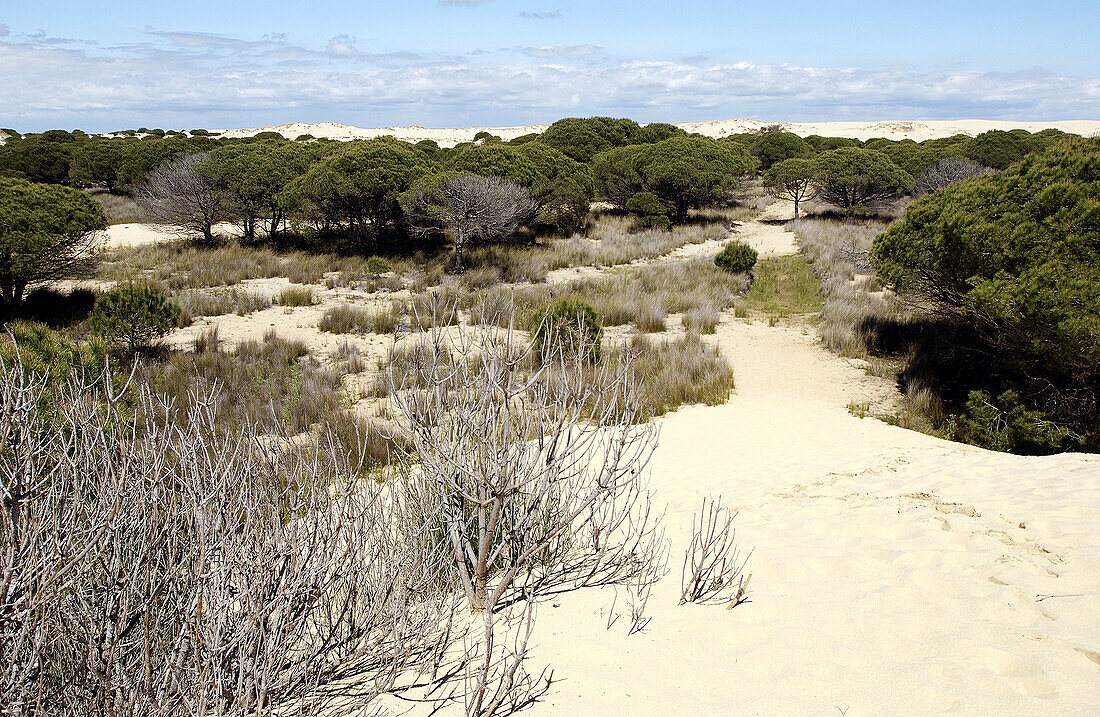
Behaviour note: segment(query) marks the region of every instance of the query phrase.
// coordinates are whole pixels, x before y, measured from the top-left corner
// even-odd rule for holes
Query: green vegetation
[[[92,332],[102,337],[110,346],[122,348],[131,354],[151,347],[177,325],[180,315],[180,307],[170,301],[156,288],[150,285],[130,283],[116,287],[97,297],[88,319],[89,326]]]
[[[954,185],[921,198],[907,209],[905,217],[875,241],[873,256],[878,273],[898,289],[930,305],[955,328],[929,337],[928,353],[951,351],[962,360],[936,371],[947,404],[984,417],[995,414],[976,410],[985,404],[1014,421],[1032,421],[1034,411],[1058,430],[1046,431],[1048,451],[1080,444],[1097,449],[1100,396],[1100,223],[1100,139],[1088,139],[1042,154],[1032,154],[1001,172]],[[1017,430],[1004,439],[1012,450],[1039,451],[1033,431],[1020,443],[1011,436],[1024,434]],[[966,428],[958,434],[977,439],[1000,431],[982,432]],[[974,390],[998,397],[999,402],[971,400]]]
[[[895,197],[912,187],[912,177],[896,165],[882,152],[852,147],[833,150],[823,153],[816,158],[814,180],[819,188],[819,195],[827,201],[849,211],[858,206],[872,205]]]
[[[342,304],[327,310],[318,323],[318,330],[338,334],[370,333],[383,334],[392,333],[397,325],[401,315],[389,306],[378,311],[371,311],[346,304]]]
[[[790,158],[771,165],[763,175],[764,186],[776,197],[790,200],[794,202],[794,212],[795,220],[799,218],[800,203],[812,193],[817,166],[812,160],[804,158]]]
[[[821,310],[823,303],[820,282],[804,258],[796,255],[765,258],[757,264],[752,283],[745,302],[748,308],[777,317],[796,315],[815,314]]]
[[[282,306],[287,307],[295,307],[310,306],[316,303],[317,299],[313,288],[308,286],[291,286],[282,290],[277,297],[277,303]]]
[[[575,356],[581,351],[585,358],[591,361],[598,360],[600,353],[603,330],[592,305],[576,297],[566,296],[557,299],[551,303],[543,319],[539,324],[533,338],[533,349],[536,355],[542,357]]]
[[[87,273],[96,262],[94,232],[107,228],[107,220],[100,205],[86,195],[70,188],[33,183],[18,179],[0,179],[0,310],[9,309],[21,303],[28,284],[46,282]]]
[[[730,273],[741,273],[750,272],[756,264],[758,256],[757,251],[747,244],[739,241],[732,241],[727,243],[721,251],[716,256],[714,261],[716,266]]]

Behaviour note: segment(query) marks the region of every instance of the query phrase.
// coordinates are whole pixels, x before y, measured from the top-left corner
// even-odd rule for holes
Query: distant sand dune
[[[961,134],[974,135],[990,130],[1024,129],[1031,132],[1052,128],[1085,136],[1100,134],[1100,120],[1077,120],[1042,122],[1000,121],[972,119],[954,120],[793,123],[764,121],[748,119],[728,119],[697,122],[684,122],[677,125],[687,131],[714,137],[721,137],[744,132],[753,132],[774,124],[801,136],[816,134],[824,136],[851,137],[863,140],[878,137],[900,140],[908,138],[917,141]],[[388,135],[404,141],[415,142],[426,139],[432,140],[445,147],[472,140],[478,132],[487,131],[507,141],[528,133],[542,133],[548,125],[532,125],[504,127],[428,128],[418,126],[400,127],[365,128],[331,122],[315,123],[295,123],[258,128],[221,130],[220,137],[247,137],[266,131],[275,131],[292,140],[305,133],[315,137],[341,140],[366,139]]]

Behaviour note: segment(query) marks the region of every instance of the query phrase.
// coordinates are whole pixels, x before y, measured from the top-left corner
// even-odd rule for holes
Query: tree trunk
[[[794,218],[797,219],[799,218],[799,199],[796,195],[794,202]]]
[[[456,228],[455,239],[455,272],[459,274],[464,273],[463,250],[465,239],[463,230]]]

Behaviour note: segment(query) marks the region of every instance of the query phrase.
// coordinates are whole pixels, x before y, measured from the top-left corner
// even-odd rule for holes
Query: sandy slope
[[[771,122],[748,119],[729,119],[680,123],[676,125],[688,131],[715,137],[723,137],[732,134],[756,131],[776,123],[786,130],[804,136],[813,134],[868,139],[874,137],[922,140],[959,134],[975,135],[993,129],[1005,130],[1019,128],[1034,132],[1051,127],[1086,136],[1100,133],[1100,121],[1082,120],[1044,122],[1010,121],[997,121],[973,119],[933,121],[890,121],[801,123]],[[548,125],[530,125],[514,127],[427,128],[418,126],[400,127],[364,128],[331,122],[317,123],[297,122],[270,127],[222,130],[221,137],[247,137],[266,131],[277,131],[290,140],[307,133],[315,137],[340,140],[365,139],[387,135],[411,142],[430,139],[445,147],[472,140],[478,132],[487,131],[506,140],[526,134],[543,132]]]

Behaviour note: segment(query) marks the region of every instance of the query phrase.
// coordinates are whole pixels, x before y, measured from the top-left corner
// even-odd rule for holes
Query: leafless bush
[[[198,170],[198,166],[206,157],[205,153],[190,153],[169,159],[148,173],[145,180],[135,191],[135,199],[143,211],[155,221],[175,228],[181,236],[208,244],[214,243],[213,226],[228,216],[228,208],[222,195],[210,180]]]
[[[531,704],[548,689],[553,675],[546,668],[536,676],[527,671],[524,664],[528,656],[529,644],[535,622],[535,603],[527,602],[510,610],[507,615],[496,615],[491,610],[482,613],[482,635],[479,641],[467,644],[463,659],[466,668],[463,683],[463,700],[467,717],[490,717],[496,714],[511,714]]]
[[[970,160],[954,157],[947,157],[927,167],[917,174],[914,184],[914,195],[920,196],[965,180],[993,173],[995,170]]]
[[[660,546],[659,519],[649,502],[642,473],[656,443],[657,427],[634,424],[629,361],[605,362],[593,368],[582,351],[531,358],[531,344],[518,341],[514,330],[480,325],[451,336],[433,329],[416,371],[386,371],[394,411],[408,431],[417,463],[404,462],[400,484],[406,501],[438,515],[437,534],[450,555],[448,572],[474,611],[493,611],[499,606],[553,587],[616,583],[629,579],[652,562]]]
[[[445,648],[436,582],[438,555],[424,549],[422,512],[404,513],[375,486],[335,469],[330,442],[319,441],[313,449],[282,450],[291,440],[246,431],[227,436],[217,429],[210,397],[197,396],[187,421],[141,426],[108,381],[86,382],[72,378],[49,404],[44,382],[14,363],[0,369],[0,715],[230,715],[323,714],[360,709],[394,685],[398,674],[436,662]],[[142,403],[159,401],[143,390]],[[144,413],[168,413],[148,406]]]
[[[416,192],[411,199],[407,208],[411,219],[415,225],[428,229],[444,226],[452,230],[455,253],[455,270],[460,273],[464,270],[463,251],[469,243],[498,241],[514,234],[518,228],[534,218],[539,207],[525,189],[511,181],[500,177],[459,173],[445,177],[428,190]]]
[[[693,519],[692,538],[686,550],[682,572],[682,594],[680,603],[726,603],[731,607],[743,601],[750,574],[742,575],[744,561],[739,562],[739,553],[734,543],[735,533],[732,523],[737,514],[721,505],[721,497],[711,500],[704,498],[699,514]]]

